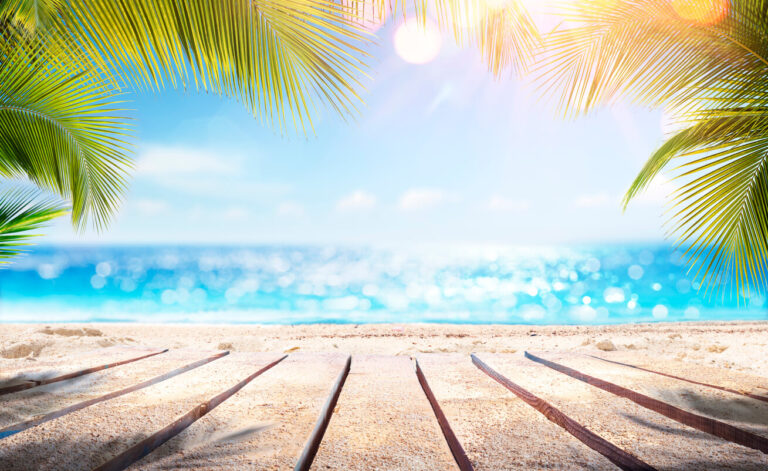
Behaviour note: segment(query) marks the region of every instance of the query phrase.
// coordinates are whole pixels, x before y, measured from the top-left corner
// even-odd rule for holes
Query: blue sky
[[[441,51],[433,61],[418,65],[405,62],[393,49],[394,25],[382,28],[364,97],[367,106],[347,122],[322,109],[314,136],[284,135],[259,123],[240,104],[210,95],[173,91],[135,96],[133,106],[138,123],[137,170],[121,211],[107,232],[77,234],[62,220],[45,240],[63,243],[217,243],[406,244],[410,243],[533,244],[661,240],[664,196],[672,190],[670,184],[660,185],[622,214],[618,200],[650,152],[662,142],[661,113],[622,105],[576,120],[562,120],[551,103],[541,99],[529,80],[509,76],[496,80],[486,69],[477,50],[456,48],[451,37],[443,37]]]

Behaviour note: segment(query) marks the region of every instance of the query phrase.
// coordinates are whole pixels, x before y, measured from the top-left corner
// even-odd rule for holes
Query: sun
[[[394,46],[397,53],[404,61],[414,64],[425,64],[435,59],[441,50],[442,42],[442,36],[438,27],[432,20],[427,19],[423,25],[420,20],[416,18],[409,18],[399,25],[394,34]]]

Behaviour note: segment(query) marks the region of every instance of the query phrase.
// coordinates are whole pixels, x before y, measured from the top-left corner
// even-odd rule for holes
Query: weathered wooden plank
[[[419,365],[443,411],[450,422],[452,429],[462,444],[476,471],[527,471],[531,469],[563,469],[587,471],[608,471],[617,469],[608,459],[585,445],[562,428],[549,420],[475,366],[469,355],[453,353],[418,354]],[[499,355],[495,355],[493,360],[498,360]],[[525,371],[522,376],[530,376]]]
[[[130,467],[131,471],[157,471],[171,469],[194,469],[198,471],[218,471],[224,466],[235,469],[284,470],[294,468],[307,443],[307,439],[312,433],[334,383],[344,370],[348,356],[336,353],[292,353],[289,357],[251,383],[245,388],[148,456]]]
[[[131,363],[158,355],[168,352],[168,348],[136,357],[114,362],[104,364],[48,378],[36,380],[32,379],[25,380],[19,383],[0,387],[0,395],[4,395],[38,387],[80,377],[85,375]]]
[[[610,382],[588,375],[576,370],[526,352],[525,356],[531,360],[549,367],[554,370],[621,397],[625,398],[641,406],[696,429],[734,443],[758,450],[764,453],[768,453],[768,439],[718,420],[692,413],[672,405]]]
[[[228,354],[230,352],[224,351],[195,362],[140,383],[100,396],[78,403],[69,406],[22,422],[11,425],[0,430],[0,439],[3,439],[28,429],[71,413],[108,400],[148,387],[216,360]]]
[[[330,394],[320,413],[317,423],[310,436],[305,447],[294,468],[295,471],[307,471],[309,470],[316,455],[335,408],[351,367],[351,356],[349,356],[342,371],[339,375],[331,390]]]
[[[200,404],[172,423],[141,441],[94,469],[94,471],[122,471],[137,461],[146,456],[185,429],[239,391],[253,380],[285,359],[287,354],[261,368],[238,383],[207,401]]]
[[[698,381],[669,373],[664,372],[639,366],[612,360],[593,355],[586,355],[588,356],[605,362],[630,368],[674,379],[693,384],[731,393],[744,396],[764,402],[768,402],[768,397],[755,394],[705,382]]]
[[[641,470],[650,471],[656,469],[592,432],[582,425],[561,412],[560,410],[516,384],[494,370],[473,354],[472,359],[476,366],[544,415],[550,420],[563,428],[586,445],[598,452],[622,469],[627,470]]]
[[[474,471],[474,468],[465,451],[452,429],[445,414],[430,387],[417,359],[414,358],[417,378],[434,412],[446,440],[457,464],[461,471]]]
[[[415,376],[413,363],[408,357],[394,356],[353,356],[351,370],[341,394],[337,407],[314,461],[312,469],[376,470],[437,470],[456,469],[456,464],[432,411]]]

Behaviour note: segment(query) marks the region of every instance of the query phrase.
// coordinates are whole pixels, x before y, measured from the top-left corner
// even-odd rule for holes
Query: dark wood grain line
[[[473,466],[461,444],[452,429],[439,403],[434,395],[420,366],[418,360],[414,358],[416,373],[419,382],[430,404],[455,460],[458,466],[461,471],[474,471]]]
[[[318,420],[294,468],[294,471],[308,471],[310,468],[317,453],[332,416],[346,380],[349,374],[351,367],[351,356],[349,356],[342,371],[332,387],[331,392],[326,402],[321,410]]]
[[[598,356],[585,354],[586,356],[606,362],[655,374],[682,381],[697,385],[711,388],[727,392],[744,396],[764,402],[768,402],[768,397],[748,393],[712,384],[701,382],[678,376],[638,366],[620,362],[603,358]]]
[[[53,420],[68,414],[85,408],[153,385],[211,362],[227,355],[229,351],[224,351],[174,370],[151,379],[126,388],[78,403],[56,411],[36,417],[32,419],[9,426],[0,430],[0,439],[2,439],[49,421]]]
[[[227,390],[200,404],[167,426],[129,448],[92,471],[122,471],[149,454],[185,429],[239,391],[253,380],[285,359],[288,355],[284,356],[268,364]]]
[[[541,413],[550,420],[564,429],[587,446],[604,456],[618,467],[624,470],[651,471],[656,469],[653,467],[592,432],[547,402],[511,381],[491,368],[472,353],[471,357],[474,364],[482,371],[508,389],[525,402]]]
[[[21,383],[0,388],[0,395],[13,393],[37,387],[71,379],[89,374],[127,364],[168,352],[168,348],[163,350],[154,352],[141,356],[117,362],[105,364],[77,371],[54,377],[40,380],[27,380]]]
[[[526,351],[525,356],[531,360],[549,367],[557,371],[613,394],[630,400],[641,406],[696,429],[734,443],[758,450],[764,453],[768,453],[768,439],[748,431],[714,419],[689,412],[669,404],[615,384],[580,372],[559,364],[536,356]]]

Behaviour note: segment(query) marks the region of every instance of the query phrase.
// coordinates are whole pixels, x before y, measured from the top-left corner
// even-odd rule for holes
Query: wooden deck
[[[84,470],[253,469],[380,470],[676,469],[768,469],[768,380],[710,368],[692,368],[691,364],[606,353],[599,357],[557,352],[533,352],[522,354],[421,354],[414,358],[402,356],[348,356],[343,354],[215,352],[114,348],[37,365],[33,370],[0,371],[0,470]]]

